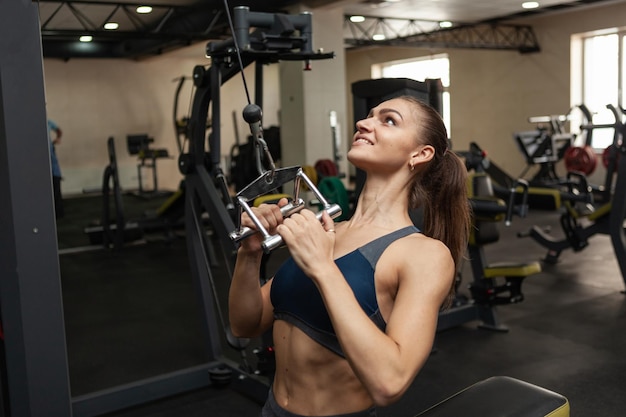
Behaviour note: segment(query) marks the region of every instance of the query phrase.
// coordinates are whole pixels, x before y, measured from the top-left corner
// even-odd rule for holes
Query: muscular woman
[[[376,407],[390,405],[403,395],[429,356],[434,339],[439,311],[453,295],[455,273],[466,248],[470,219],[466,188],[466,170],[461,160],[448,149],[447,132],[439,114],[427,105],[407,96],[385,101],[373,109],[366,118],[358,122],[347,158],[352,164],[366,172],[367,177],[352,217],[336,225],[326,212],[320,221],[307,209],[284,219],[279,210],[287,201],[258,207],[254,212],[268,231],[280,234],[292,255],[268,282],[261,286],[259,276],[262,237],[259,233],[241,242],[230,290],[229,311],[232,333],[239,337],[257,337],[273,327],[273,339],[276,358],[276,374],[261,416],[376,416]],[[409,210],[422,206],[424,213],[424,230],[416,229],[409,216]],[[253,221],[244,213],[241,225],[254,228]]]

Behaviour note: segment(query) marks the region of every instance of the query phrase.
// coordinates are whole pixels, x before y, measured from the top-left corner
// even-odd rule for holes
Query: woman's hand
[[[281,198],[277,204],[262,204],[258,207],[253,207],[252,210],[254,214],[266,230],[271,234],[276,234],[276,227],[284,221],[280,208],[288,204],[288,200],[285,198]],[[250,228],[258,232],[241,241],[241,249],[250,252],[257,252],[262,251],[262,244],[264,237],[260,232],[259,234],[257,227],[247,213],[243,212],[241,219],[241,226]]]
[[[307,209],[303,210],[291,216],[283,221],[276,229],[283,239],[287,246],[294,260],[307,275],[313,279],[319,275],[319,271],[331,264],[334,266],[334,250],[335,236],[334,223],[329,214],[325,210],[322,214],[321,223],[313,212]]]

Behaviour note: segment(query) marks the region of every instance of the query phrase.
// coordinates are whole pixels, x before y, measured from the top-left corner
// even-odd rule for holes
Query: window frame
[[[623,107],[626,100],[626,87],[624,83],[626,79],[626,29],[611,28],[603,30],[572,35],[571,42],[571,81],[570,94],[571,98],[570,131],[586,141],[587,135],[579,128],[583,124],[612,124],[616,121],[612,113],[606,106],[610,104],[617,107]],[[601,104],[594,98],[589,96],[590,87],[589,76],[590,60],[595,58],[593,53],[589,50],[592,45],[589,40],[607,36],[616,36],[616,64],[615,73],[610,76],[615,77],[616,86],[612,87],[615,91],[613,98],[609,102]],[[614,142],[615,132],[612,128],[599,128],[593,130],[591,145],[596,152],[601,152]],[[581,104],[586,105],[593,116],[592,120],[586,120],[581,112],[573,111]],[[576,145],[581,146],[587,145],[577,140]],[[606,62],[598,59],[602,66],[606,66]],[[623,114],[619,115],[623,118]]]

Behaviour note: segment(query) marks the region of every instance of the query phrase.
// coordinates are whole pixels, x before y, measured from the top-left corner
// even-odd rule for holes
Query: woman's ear
[[[431,145],[421,145],[418,149],[411,154],[409,165],[413,167],[427,162],[433,159],[435,152],[435,148]]]

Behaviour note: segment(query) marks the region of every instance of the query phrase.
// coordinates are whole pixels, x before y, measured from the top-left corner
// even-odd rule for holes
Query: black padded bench
[[[503,376],[495,376],[476,383],[437,404],[416,416],[417,417],[570,417],[570,408],[567,398],[559,394],[532,384],[514,378]]]

